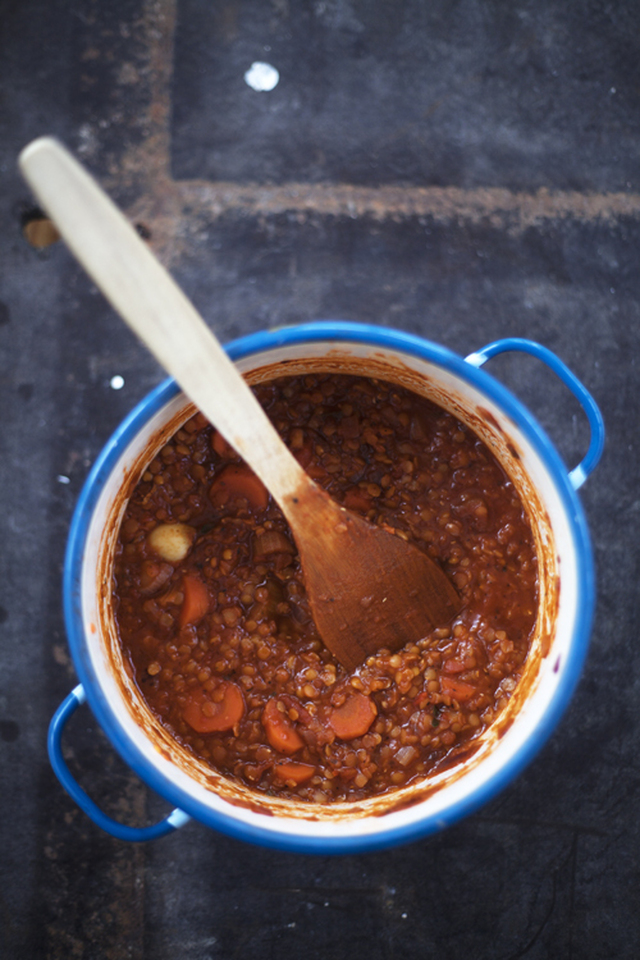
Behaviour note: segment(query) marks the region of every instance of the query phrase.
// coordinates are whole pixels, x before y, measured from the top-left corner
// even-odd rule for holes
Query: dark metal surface
[[[350,0],[207,3],[203,0],[5,1],[1,5],[0,101],[2,189],[0,344],[2,547],[0,558],[0,957],[201,960],[300,956],[314,960],[417,958],[636,958],[640,947],[638,796],[640,743],[638,613],[638,402],[640,187],[640,12],[633,2],[543,0],[367,3]],[[609,430],[604,460],[581,494],[590,523],[599,574],[599,602],[589,659],[576,696],[557,731],[523,776],[480,812],[444,833],[395,851],[337,858],[284,855],[243,845],[192,823],[169,838],[144,846],[125,845],[99,832],[65,795],[50,771],[44,743],[50,715],[75,682],[62,624],[60,578],[68,523],[87,471],[115,425],[164,374],[108,308],[60,243],[38,252],[21,235],[33,203],[15,168],[19,148],[41,133],[55,133],[76,151],[129,211],[223,339],[279,324],[328,317],[359,320],[416,332],[465,354],[499,336],[526,335],[551,347],[595,394]],[[140,824],[167,811],[116,758],[85,707],[65,735],[70,766],[110,814]],[[504,358],[490,366],[538,415],[572,466],[588,442],[582,416],[562,387],[532,361]],[[243,74],[256,59],[279,68],[281,81],[270,94],[249,89]]]

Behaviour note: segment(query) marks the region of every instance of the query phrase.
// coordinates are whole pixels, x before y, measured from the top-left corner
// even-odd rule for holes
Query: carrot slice
[[[292,781],[296,784],[300,784],[311,778],[314,774],[316,769],[313,765],[301,762],[281,761],[274,764],[274,771],[277,778],[285,782]]]
[[[184,575],[183,580],[183,593],[184,597],[180,614],[179,623],[180,627],[197,623],[204,617],[209,610],[211,599],[207,586],[200,580],[194,576]]]
[[[374,702],[363,693],[354,692],[342,706],[333,709],[329,716],[328,721],[336,736],[344,740],[350,740],[364,735],[369,729],[377,714],[377,709]]]
[[[241,464],[228,464],[215,479],[209,491],[210,498],[214,506],[221,507],[236,500],[243,499],[247,501],[250,506],[261,510],[266,508],[270,496],[264,485],[248,466]]]
[[[368,511],[372,504],[371,497],[357,486],[353,486],[346,490],[343,501],[343,505],[350,510],[357,510]]]
[[[446,673],[450,674],[454,674],[464,672],[465,669],[467,669],[463,661],[452,659],[448,659],[443,664],[443,669]]]
[[[238,723],[244,714],[245,706],[243,695],[239,686],[229,681],[223,681],[212,695],[207,695],[201,687],[197,688],[192,698],[183,710],[183,718],[197,733],[207,733],[231,729]],[[222,690],[222,698],[217,700]]]
[[[477,692],[476,688],[470,684],[460,680],[454,679],[450,677],[440,677],[441,692],[461,702],[468,700]]]
[[[216,430],[212,435],[211,442],[213,450],[220,456],[224,458],[229,458],[235,456],[235,450],[226,440],[220,432]]]
[[[285,713],[281,712],[278,708],[276,699],[270,699],[267,703],[261,717],[261,721],[267,735],[267,739],[273,748],[284,754],[293,754],[304,746],[304,742]]]

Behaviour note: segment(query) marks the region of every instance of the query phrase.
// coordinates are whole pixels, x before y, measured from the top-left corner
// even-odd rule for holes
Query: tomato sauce
[[[362,799],[407,785],[451,764],[503,710],[521,675],[537,614],[537,560],[529,519],[512,483],[486,445],[455,417],[417,394],[384,381],[346,375],[320,374],[279,378],[254,390],[280,435],[306,471],[340,503],[376,523],[390,526],[439,561],[465,601],[462,612],[448,628],[426,629],[424,638],[393,653],[381,651],[349,674],[324,647],[310,615],[297,551],[283,515],[264,487],[200,413],[191,418],[159,452],[132,491],[122,522],[115,559],[114,609],[122,647],[142,695],[154,715],[183,746],[218,771],[261,792],[320,803]]]

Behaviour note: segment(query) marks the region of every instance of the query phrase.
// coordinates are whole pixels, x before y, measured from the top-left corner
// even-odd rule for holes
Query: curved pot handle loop
[[[59,707],[51,720],[48,737],[48,752],[53,769],[61,784],[79,806],[97,826],[118,839],[135,842],[141,842],[159,838],[179,828],[191,819],[186,813],[176,807],[163,821],[146,827],[138,828],[119,823],[104,813],[79,785],[73,777],[62,755],[61,742],[62,735],[67,722],[87,697],[81,683],[68,695]]]
[[[599,462],[604,446],[605,429],[602,415],[596,402],[590,393],[560,358],[547,348],[536,342],[521,338],[505,338],[489,344],[464,359],[473,366],[479,368],[488,360],[501,353],[512,351],[519,351],[532,355],[546,364],[572,392],[583,408],[588,419],[591,431],[591,438],[587,453],[581,463],[569,472],[569,479],[575,491],[580,488]]]

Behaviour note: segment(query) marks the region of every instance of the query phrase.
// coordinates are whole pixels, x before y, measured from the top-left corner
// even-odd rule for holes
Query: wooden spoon
[[[192,400],[261,479],[284,512],[299,551],[311,610],[322,640],[338,660],[350,671],[383,647],[391,651],[424,637],[432,627],[450,623],[462,605],[456,590],[439,566],[419,549],[339,506],[309,478],[279,437],[247,384],[196,310],[121,213],[92,178],[60,143],[45,136],[28,145],[19,156],[22,173],[59,229],[64,240],[110,302]]]

